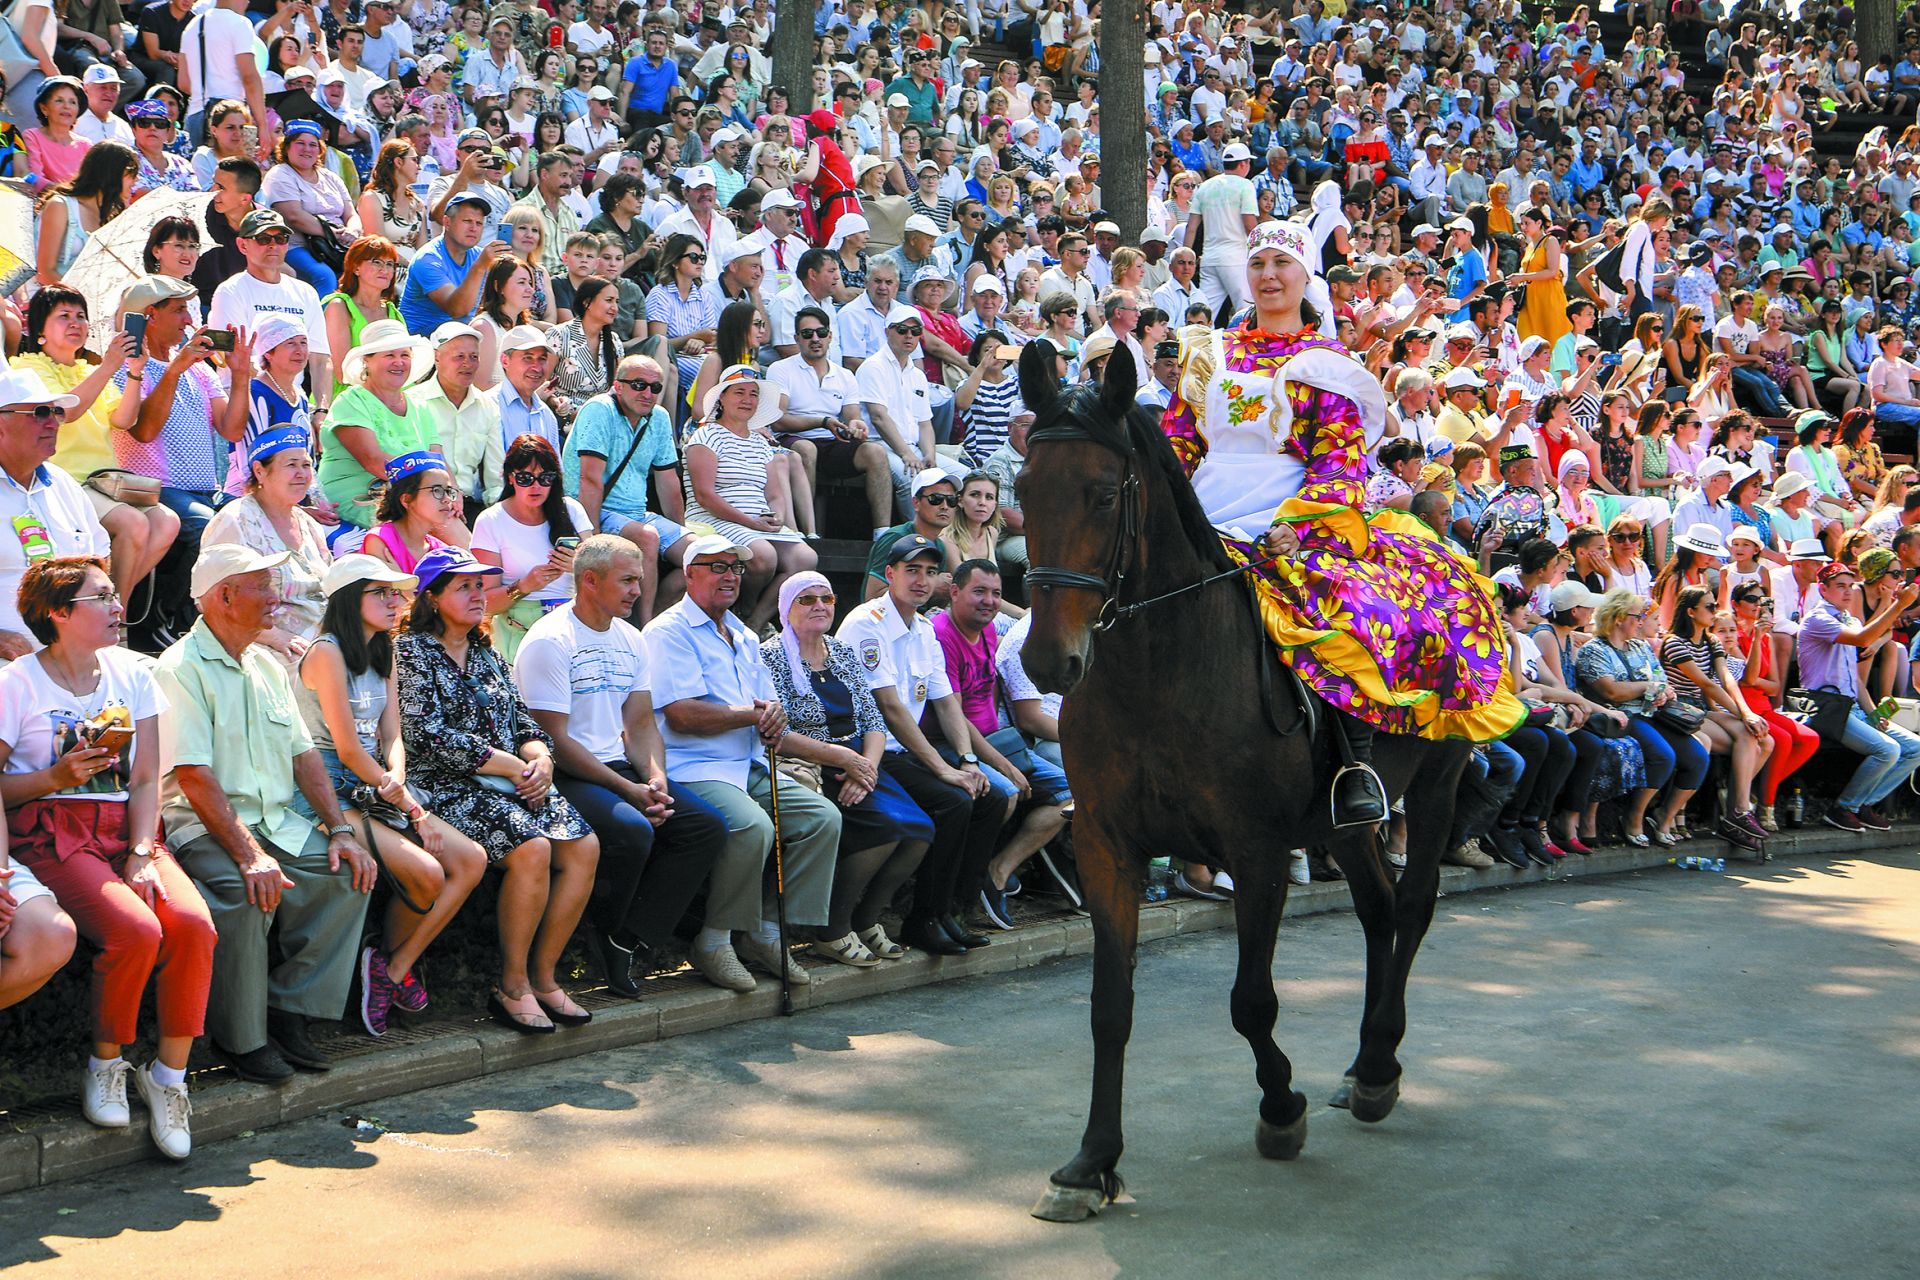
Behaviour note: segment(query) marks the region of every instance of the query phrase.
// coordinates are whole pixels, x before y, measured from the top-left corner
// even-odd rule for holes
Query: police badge
[[[881,657],[879,641],[874,638],[867,638],[860,641],[860,658],[867,671],[871,673],[877,671]]]

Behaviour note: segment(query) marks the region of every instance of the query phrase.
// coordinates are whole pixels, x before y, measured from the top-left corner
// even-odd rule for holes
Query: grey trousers
[[[206,1029],[221,1049],[245,1054],[266,1044],[268,1008],[324,1019],[339,1019],[345,1010],[369,896],[354,889],[348,866],[329,872],[326,839],[314,830],[298,854],[288,854],[254,832],[291,882],[275,912],[266,912],[248,903],[237,864],[213,836],[203,836],[172,852],[206,899],[218,933]],[[276,966],[269,966],[269,935],[277,928],[283,960]]]
[[[773,844],[769,776],[764,766],[754,765],[746,791],[719,781],[678,782],[721,812],[728,825],[728,840],[711,873],[704,926],[711,929],[750,930],[775,917],[770,857]],[[825,798],[783,775],[780,788],[780,815],[787,922],[791,925],[817,926],[827,924],[842,821],[838,809]]]

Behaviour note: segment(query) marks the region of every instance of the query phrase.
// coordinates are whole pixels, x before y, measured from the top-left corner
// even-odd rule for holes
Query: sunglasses
[[[514,485],[519,488],[545,487],[550,488],[557,484],[560,479],[559,473],[552,470],[533,471],[521,469],[510,472],[510,478]]]
[[[707,254],[698,252],[691,252],[683,255],[681,261],[689,261],[699,263],[703,263],[707,261]]]
[[[664,389],[664,381],[647,379],[618,379],[619,383],[637,392],[651,392],[659,395]]]
[[[53,419],[58,420],[64,420],[66,413],[65,409],[56,405],[41,404],[28,409],[10,410],[5,411],[22,416],[29,416],[39,420]]]
[[[264,245],[290,245],[291,237],[289,233],[269,233],[251,237],[256,243]]]
[[[825,338],[830,335],[830,330],[822,325],[801,329],[796,329],[796,338],[802,340]]]
[[[745,561],[735,560],[720,562],[705,562],[700,566],[708,570],[716,576],[731,576],[744,575],[747,568]]]
[[[1644,534],[1640,532],[1620,532],[1609,535],[1611,539],[1617,541],[1624,541],[1639,542],[1643,540]]]
[[[897,324],[889,327],[895,332],[907,336],[921,336],[924,332],[924,326],[918,322]]]
[[[174,132],[178,126],[171,120],[150,121],[146,120],[134,121],[136,127],[151,129],[163,132]]]
[[[796,597],[795,603],[804,607],[811,607],[821,605],[832,606],[836,601],[836,596],[830,592],[823,594],[807,594]]]
[[[960,499],[958,495],[924,494],[921,499],[937,507],[958,507]]]

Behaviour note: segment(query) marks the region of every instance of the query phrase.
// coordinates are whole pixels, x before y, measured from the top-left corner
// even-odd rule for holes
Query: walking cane
[[[789,952],[784,897],[784,866],[779,801],[779,777],[775,745],[767,746],[767,758],[770,776],[770,805],[773,830],[773,853],[775,876],[775,893],[781,972],[777,979],[780,991],[780,1010],[783,1016],[792,1016],[794,1011],[790,985],[785,972],[787,966],[793,963]]]

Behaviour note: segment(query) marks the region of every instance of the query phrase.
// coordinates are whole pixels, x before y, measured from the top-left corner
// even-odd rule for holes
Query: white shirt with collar
[[[858,362],[885,348],[885,317],[872,303],[870,295],[864,293],[840,308],[834,326],[836,340],[846,361]]]
[[[885,409],[895,428],[911,448],[916,447],[920,425],[931,421],[933,404],[929,384],[917,360],[911,359],[903,367],[884,344],[881,350],[863,360],[853,373],[862,404],[878,404]]]
[[[805,239],[791,232],[786,237],[776,237],[763,226],[744,239],[745,243],[760,249],[764,270],[760,290],[764,299],[770,302],[779,294],[795,284],[799,258],[812,247]],[[830,301],[826,305],[830,311],[833,307]],[[777,240],[779,247],[778,252],[774,247]]]
[[[83,112],[74,126],[73,134],[93,144],[109,141],[118,142],[130,148],[135,147],[134,137],[129,123],[116,115],[111,114],[103,120],[88,109]]]
[[[834,304],[830,293],[825,299],[815,299],[800,282],[796,281],[775,296],[768,309],[772,343],[776,346],[796,343],[795,329],[797,312],[809,307],[817,308],[830,317],[834,315]],[[832,325],[827,358],[837,365],[842,361],[843,354],[837,325]]]
[[[712,618],[689,598],[685,597],[653,619],[642,632],[656,717],[670,776],[682,781],[716,781],[746,790],[752,765],[764,757],[758,734],[751,724],[716,735],[687,734],[672,728],[665,709],[676,701],[695,700],[723,706],[742,706],[776,697],[754,633],[732,613],[726,616],[731,643],[721,636]]]
[[[31,560],[53,556],[108,556],[110,541],[84,490],[67,472],[49,462],[38,467],[24,488],[6,472],[0,471],[0,541],[0,630],[28,635],[17,604],[18,586]],[[28,636],[34,648],[41,647]]]
[[[787,393],[787,411],[802,417],[825,416],[847,417],[850,404],[854,413],[860,410],[860,397],[854,376],[833,356],[829,356],[824,374],[817,372],[801,354],[774,361],[766,371],[766,383]],[[803,438],[827,440],[834,438],[830,430],[815,427],[792,434]]]
[[[836,637],[853,649],[872,689],[893,688],[910,717],[917,723],[929,701],[953,695],[943,652],[930,622],[916,612],[908,622],[888,595],[858,606],[841,625]],[[897,751],[905,749],[889,728],[887,735],[887,749]]]

